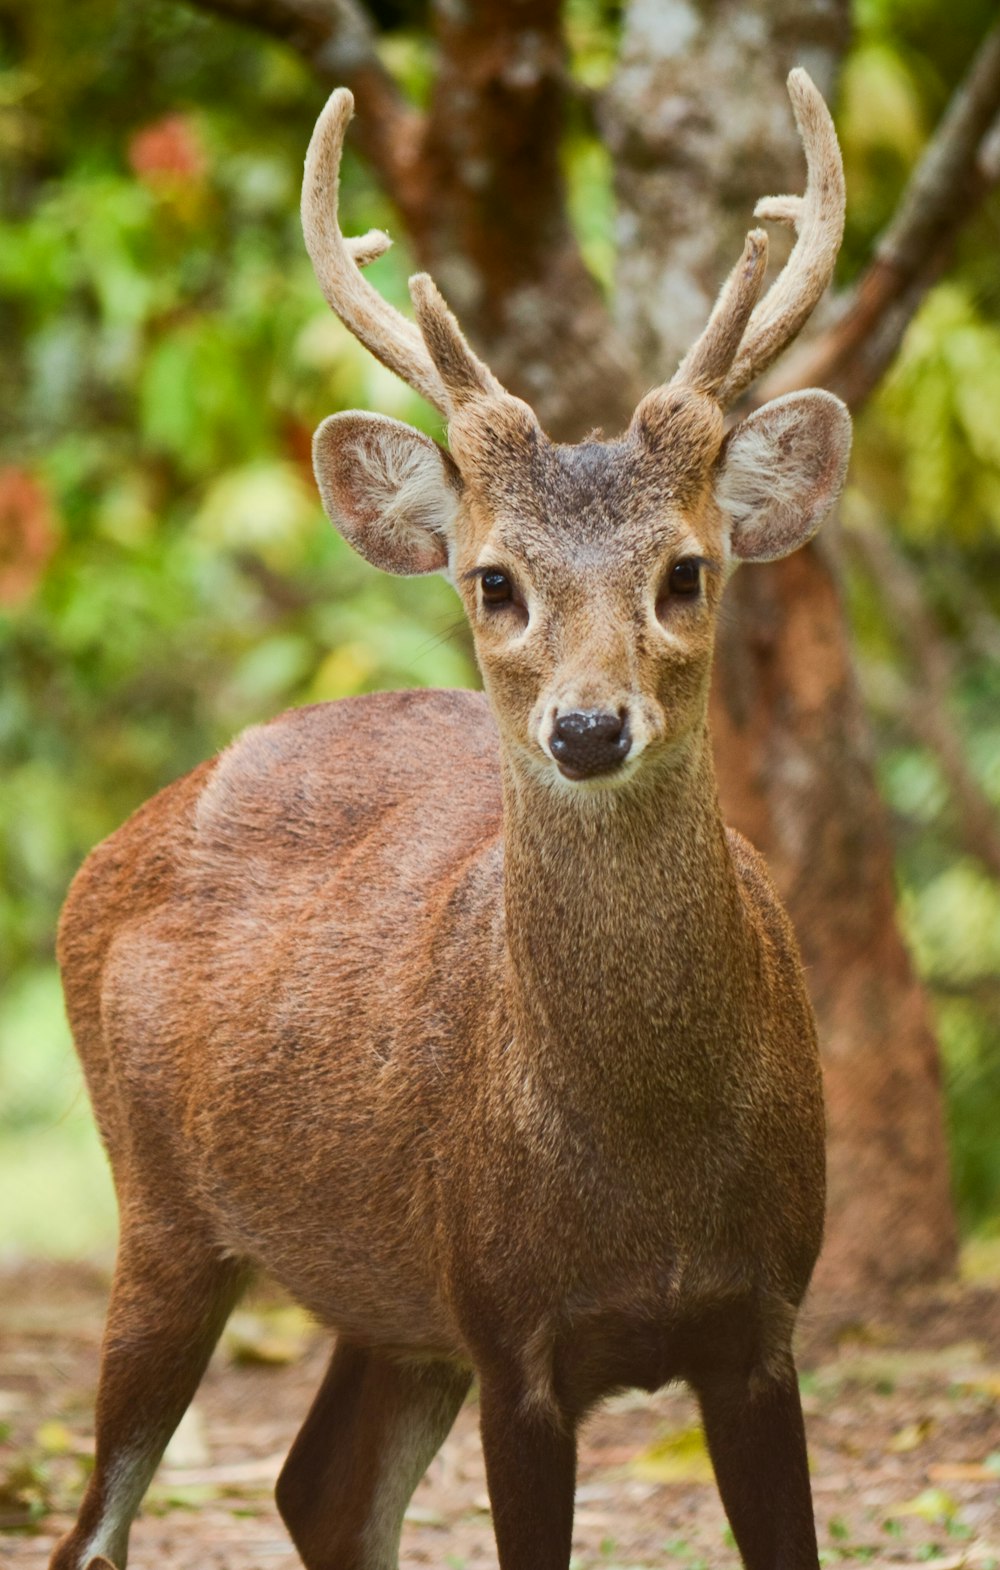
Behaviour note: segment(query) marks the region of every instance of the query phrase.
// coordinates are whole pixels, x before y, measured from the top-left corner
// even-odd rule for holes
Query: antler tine
[[[349,331],[385,365],[421,394],[447,418],[452,411],[452,402],[416,325],[400,314],[363,278],[359,269],[386,251],[392,243],[388,236],[376,230],[356,239],[346,239],[341,232],[338,217],[339,171],[344,138],[354,107],[353,95],[346,87],[335,89],[318,119],[306,156],[301,211],[304,239],[319,283],[327,302]]]
[[[684,358],[671,381],[673,385],[683,384],[703,393],[715,396],[732,364],[752,312],[761,292],[767,262],[768,240],[765,231],[759,229],[748,232],[742,255],[720,292],[706,328]]]
[[[453,411],[462,404],[476,397],[501,395],[504,389],[486,365],[473,353],[456,320],[429,274],[423,273],[410,277],[409,290],[422,336],[435,367],[442,379]]]
[[[783,270],[750,317],[743,346],[716,396],[726,408],[771,364],[800,331],[831,281],[843,233],[846,200],[842,161],[836,133],[827,105],[805,70],[796,67],[788,76],[788,89],[807,162],[807,182],[804,196],[767,197],[758,202],[754,216],[795,226],[798,238]]]

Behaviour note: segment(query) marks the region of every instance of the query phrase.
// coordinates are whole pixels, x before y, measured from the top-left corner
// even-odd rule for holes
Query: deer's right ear
[[[430,438],[395,420],[374,414],[347,412],[328,417],[317,429],[313,444],[314,468],[326,514],[350,544],[373,565],[395,574],[414,575],[447,570],[462,483],[452,458]]]

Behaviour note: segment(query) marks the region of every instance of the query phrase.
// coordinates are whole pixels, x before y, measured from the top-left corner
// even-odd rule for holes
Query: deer
[[[443,415],[448,446],[379,413],[335,412],[316,431],[313,463],[326,514],[361,556],[391,574],[447,574],[465,606],[485,691],[391,691],[295,709],[254,728],[151,800],[88,857],[69,891],[57,940],[68,1014],[117,1190],[121,1226],[96,1399],[95,1464],[75,1525],[53,1550],[50,1570],[124,1569],[131,1522],[236,1301],[262,1270],[335,1336],[329,1369],[276,1482],[276,1504],[307,1570],[392,1570],[409,1499],[477,1379],[481,1436],[500,1570],[568,1570],[573,1522],[577,1428],[611,1392],[685,1382],[697,1400],[722,1501],[747,1570],[816,1570],[818,1556],[792,1332],[823,1237],[824,1115],[816,1031],[792,929],[760,855],[721,819],[706,715],[714,636],[724,584],[737,565],[781,559],[813,537],[843,485],[851,439],[846,407],[822,389],[780,396],[727,425],[726,414],[801,329],[830,282],[845,219],[842,164],[831,115],[807,73],[796,68],[787,81],[808,168],[804,195],[762,199],[755,216],[795,227],[791,255],[765,293],[768,235],[754,227],[702,330],[672,378],[644,395],[623,435],[558,445],[474,352],[428,274],[410,280],[415,322],[382,299],[361,270],[391,243],[383,233],[345,239],[338,214],[340,160],[353,97],[340,87],[321,113],[306,159],[302,206],[305,240],[325,299],[355,337]]]

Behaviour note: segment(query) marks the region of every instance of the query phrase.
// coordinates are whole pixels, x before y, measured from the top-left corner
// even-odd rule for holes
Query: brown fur
[[[520,1456],[562,1447],[583,1413],[611,1389],[687,1377],[698,1387],[721,1369],[769,1388],[789,1386],[791,1326],[819,1245],[823,1204],[822,1109],[813,1027],[789,927],[756,855],[719,821],[704,714],[718,575],[694,604],[677,605],[671,643],[651,642],[645,600],[679,545],[722,556],[722,523],[705,487],[721,438],[720,422],[690,393],[649,400],[625,442],[562,450],[529,433],[521,406],[464,419],[454,444],[465,487],[456,563],[497,552],[530,586],[536,630],[518,651],[465,587],[500,731],[481,695],[400,692],[297,711],[257,729],[149,804],[90,857],[71,890],[59,937],[69,1012],[122,1200],[122,1250],[104,1374],[97,1471],[79,1524],[53,1562],[71,1570],[111,1507],[116,1434],[150,1376],[133,1343],[138,1320],[170,1373],[169,1414],[133,1431],[147,1473],[192,1390],[238,1285],[260,1264],[349,1344],[397,1367],[426,1366],[429,1410],[473,1368],[483,1381],[485,1434],[501,1408],[490,1484],[502,1500],[524,1467],[501,1461],[514,1413],[528,1426]],[[637,726],[646,705],[647,754],[627,783],[570,791],[529,747],[540,693],[613,704],[627,687]],[[311,1568],[328,1562],[315,1548],[318,1526],[336,1516],[315,1441],[302,1441],[279,1495]],[[329,1563],[373,1565],[367,1517]],[[326,1435],[356,1447],[377,1413],[350,1418],[350,1401]],[[504,1570],[522,1552],[513,1527]],[[403,1503],[377,1541],[393,1541]],[[539,1512],[566,1510],[544,1491]]]
[[[611,1390],[687,1379],[698,1395],[721,1494],[749,1570],[817,1564],[791,1329],[820,1245],[824,1197],[823,1113],[815,1033],[793,935],[759,857],[720,821],[705,714],[715,626],[724,580],[735,561],[785,555],[814,531],[844,478],[850,423],[838,400],[817,392],[777,401],[724,437],[718,383],[761,282],[762,250],[755,237],[693,362],[697,376],[649,394],[621,440],[558,447],[473,358],[428,279],[414,285],[423,338],[396,322],[390,362],[413,366],[450,411],[450,454],[396,422],[350,412],[325,420],[315,440],[316,471],[329,514],[368,559],[393,572],[448,571],[465,602],[487,693],[405,692],[298,710],[258,728],[148,804],[88,858],[67,899],[58,941],[69,1015],[120,1197],[121,1237],[98,1396],[96,1466],[76,1525],[54,1552],[52,1570],[124,1561],[131,1518],[245,1280],[264,1267],[339,1337],[329,1372],[279,1481],[277,1500],[308,1570],[392,1570],[406,1500],[478,1374],[484,1451],[502,1570],[566,1570],[570,1554],[576,1425]],[[306,204],[315,248],[331,247],[371,338],[376,309],[322,203],[336,186],[336,160],[320,138],[310,155]],[[350,104],[335,97],[325,115],[337,156]],[[561,750],[586,734],[586,768]]]

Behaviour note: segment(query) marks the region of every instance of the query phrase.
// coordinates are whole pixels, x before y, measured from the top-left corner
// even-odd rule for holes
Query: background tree
[[[357,97],[357,146],[421,264],[432,270],[484,356],[559,437],[622,426],[642,389],[671,371],[738,252],[756,195],[801,187],[800,157],[782,81],[801,61],[835,102],[851,19],[843,0],[601,4],[358,5],[351,0],[202,0],[196,11],[161,0],[136,20],[105,0],[75,10],[104,52],[100,80],[56,44],[61,4],[7,18],[10,59],[38,80],[7,116],[21,142],[8,195],[20,237],[12,322],[28,347],[11,372],[15,436],[36,413],[40,463],[16,466],[11,514],[42,541],[52,496],[82,551],[67,583],[68,541],[18,550],[41,587],[15,619],[11,643],[27,708],[50,696],[42,738],[12,726],[25,758],[13,788],[30,791],[43,755],[115,778],[110,801],[72,810],[22,957],[43,953],[42,929],[73,851],[241,720],[293,700],[413,679],[468,680],[462,645],[405,646],[399,624],[448,614],[436,585],[419,611],[416,588],[374,583],[335,546],[312,544],[315,515],[302,468],[310,424],[339,402],[410,412],[407,394],[362,364],[334,323],[323,324],[296,249],[291,178],[323,89],[345,81]],[[800,932],[824,1039],[831,1124],[831,1215],[819,1289],[841,1313],[883,1289],[948,1268],[955,1246],[933,1020],[896,922],[892,823],[906,887],[903,915],[937,991],[950,1067],[962,1209],[979,1221],[1000,1205],[1000,1176],[977,1129],[996,1074],[997,1002],[987,983],[997,899],[1000,734],[983,721],[997,688],[997,610],[976,581],[997,550],[1000,452],[982,409],[996,393],[997,299],[988,267],[997,212],[985,199],[997,175],[989,129],[1000,105],[1000,49],[987,5],[963,0],[963,27],[934,7],[865,0],[838,99],[850,181],[843,296],[809,347],[774,369],[769,389],[831,384],[859,411],[891,364],[907,322],[944,269],[882,397],[858,430],[858,490],[815,548],[733,581],[713,702],[726,811],[768,855]],[[73,129],[89,116],[85,144],[98,168],[127,148],[131,181],[83,179]],[[344,210],[354,230],[385,219],[356,171]],[[143,557],[157,606],[139,594],[110,543]],[[65,324],[89,333],[97,319],[100,354],[83,375]],[[857,639],[882,746],[882,774],[855,672]],[[95,551],[133,593],[133,621],[101,580]],[[90,409],[73,441],[63,433],[89,391],[119,406]],[[324,559],[347,578],[338,596],[310,581]],[[48,194],[47,175],[69,171],[69,210]],[[240,139],[254,139],[255,173],[233,174]],[[396,254],[379,264],[390,293],[407,269]],[[904,182],[951,95],[952,106],[908,186]],[[66,691],[84,672],[93,682],[87,701]],[[396,635],[373,659],[372,626]],[[114,488],[109,443],[128,458]],[[127,736],[142,754],[112,765]],[[145,74],[148,97],[137,114],[133,86]],[[195,584],[193,625],[179,608]]]

